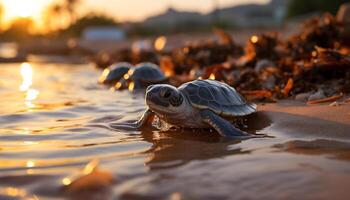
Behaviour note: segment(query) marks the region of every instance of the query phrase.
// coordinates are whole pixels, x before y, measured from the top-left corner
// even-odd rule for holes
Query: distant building
[[[109,26],[103,27],[100,26],[96,27],[91,27],[87,28],[83,31],[82,38],[84,40],[90,41],[107,40],[120,40],[124,39],[126,35],[125,33],[126,32],[121,29],[117,27],[113,27]]]

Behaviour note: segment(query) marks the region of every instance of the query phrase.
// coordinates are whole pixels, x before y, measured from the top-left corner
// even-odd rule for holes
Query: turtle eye
[[[164,98],[169,98],[171,95],[171,91],[167,90],[164,95]]]
[[[170,97],[172,93],[171,90],[164,90],[160,92],[160,96],[163,98],[169,98]]]

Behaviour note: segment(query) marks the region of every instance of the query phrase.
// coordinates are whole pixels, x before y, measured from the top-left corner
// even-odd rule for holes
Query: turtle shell
[[[252,113],[256,112],[256,105],[249,103],[232,87],[224,83],[218,81],[212,80],[195,80],[190,82],[189,82],[182,85],[178,88],[187,98],[190,102],[192,106],[198,109],[208,109],[219,115],[223,117],[236,117],[248,115]]]
[[[144,62],[146,63],[141,63],[135,66],[136,67],[130,70],[132,70],[132,74],[130,77],[131,80],[136,81],[140,81],[146,83],[159,83],[164,81],[168,79],[167,78],[163,72],[159,69],[158,65],[152,63]]]
[[[129,71],[132,66],[130,63],[124,62],[120,62],[122,63],[117,63],[112,65],[103,71],[103,72],[99,79],[99,82],[105,84],[112,84],[118,81]]]

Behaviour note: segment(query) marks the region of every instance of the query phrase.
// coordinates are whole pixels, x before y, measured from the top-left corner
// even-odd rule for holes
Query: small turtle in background
[[[128,73],[128,72],[133,66],[129,63],[125,62],[121,62],[112,65],[104,70],[101,76],[99,77],[98,82],[102,84],[109,84],[109,85],[117,83],[124,75]]]
[[[235,89],[224,83],[213,80],[195,80],[184,84],[177,88],[171,85],[163,84],[152,85],[147,88],[146,95],[146,102],[148,108],[141,118],[136,123],[115,123],[111,124],[111,128],[134,129],[138,129],[144,127],[156,115],[162,120],[172,125],[185,128],[214,128],[221,136],[239,139],[244,139],[254,137],[234,127],[230,122],[231,120],[251,114],[256,112],[257,105],[247,102]]]
[[[140,89],[145,88],[150,85],[155,84],[162,83],[166,83],[168,79],[165,75],[156,64],[151,63],[147,62],[143,62],[145,63],[140,63],[133,68],[131,68],[115,86],[116,89],[121,89],[128,88],[131,92],[135,89]]]

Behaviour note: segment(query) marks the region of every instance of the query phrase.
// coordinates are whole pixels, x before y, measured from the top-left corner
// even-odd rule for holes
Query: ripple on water
[[[295,139],[286,134],[271,134],[277,127],[263,111],[247,120],[248,132],[259,132],[282,137],[253,139],[245,141],[235,141],[223,139],[209,130],[185,130],[181,129],[162,131],[149,127],[141,131],[125,131],[109,129],[108,122],[133,121],[139,118],[145,109],[144,94],[125,91],[114,92],[103,86],[96,85],[96,79],[101,72],[86,65],[46,64],[31,64],[33,75],[30,87],[40,92],[32,101],[25,100],[25,93],[17,90],[23,81],[19,72],[20,64],[1,65],[1,76],[0,89],[3,97],[0,107],[0,169],[0,199],[22,199],[35,196],[40,199],[54,198],[63,198],[62,180],[73,175],[93,159],[98,159],[102,168],[108,170],[118,179],[111,192],[124,199],[232,199],[302,199],[306,197],[310,199],[340,199],[349,196],[348,188],[350,169],[348,156],[349,146],[346,141],[332,141]],[[290,116],[276,115],[275,120],[282,116],[282,127],[287,127],[289,132],[295,132],[303,129],[291,129],[300,126],[290,126]],[[312,124],[319,124],[319,119],[312,119]]]
[[[1,115],[0,118],[0,124],[6,124],[19,123],[19,122],[31,120],[37,118],[37,116],[32,116],[34,115],[26,113],[24,114],[17,114]]]

